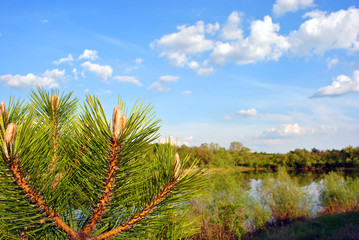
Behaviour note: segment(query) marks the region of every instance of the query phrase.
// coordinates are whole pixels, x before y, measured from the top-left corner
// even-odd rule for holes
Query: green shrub
[[[331,172],[327,175],[326,175],[323,181],[323,184],[320,190],[320,198],[322,205],[323,209],[323,213],[331,214],[357,210],[359,210],[359,179],[354,180],[349,178],[347,179],[335,172]]]
[[[269,209],[272,213],[272,218],[279,223],[284,224],[299,218],[306,218],[310,216],[313,211],[312,210],[314,206],[314,202],[309,194],[302,188],[298,185],[294,178],[292,180],[284,168],[279,168],[276,178],[267,178],[263,179],[262,184],[258,187],[257,191],[259,192],[261,204]]]
[[[243,179],[241,174],[226,172],[225,173],[221,172],[221,173],[212,174],[208,180],[208,186],[206,190],[206,194],[192,201],[193,214],[198,217],[201,225],[201,233],[194,235],[192,239],[240,239],[247,231],[247,224],[249,217],[247,206],[248,206],[248,194],[243,189],[241,185]]]

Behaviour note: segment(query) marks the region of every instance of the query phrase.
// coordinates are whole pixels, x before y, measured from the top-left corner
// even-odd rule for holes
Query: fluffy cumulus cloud
[[[286,37],[278,34],[280,28],[279,24],[273,23],[271,16],[265,16],[263,20],[256,20],[251,23],[250,31],[250,35],[244,39],[240,36],[233,41],[221,42],[223,41],[217,41],[214,49],[211,55],[211,62],[218,64],[224,64],[228,62],[233,62],[237,64],[249,64],[264,60],[277,60],[281,57],[283,53],[289,49],[291,45]]]
[[[152,42],[152,46],[155,46],[161,50],[162,50],[161,54],[166,56],[170,59],[172,58],[171,53],[178,53],[178,55],[187,54],[191,54],[189,55],[200,53],[209,50],[213,47],[213,42],[205,38],[206,27],[202,21],[198,21],[196,25],[189,26],[183,25],[176,27],[179,31],[176,33],[165,35],[161,38]]]
[[[69,56],[59,59],[60,60],[55,60],[53,63],[56,65],[58,65],[65,62],[72,62],[74,60],[72,55],[70,54],[67,55]]]
[[[174,82],[175,82],[180,78],[177,76],[165,75],[160,77],[160,80],[152,84],[149,88],[156,92],[164,92],[169,91],[169,86],[168,88],[169,83]]]
[[[115,76],[113,79],[119,82],[123,82],[130,83],[134,84],[138,86],[142,86],[141,82],[135,77],[133,76]]]
[[[331,85],[324,87],[320,88],[313,96],[314,97],[335,96],[343,95],[348,93],[355,92],[359,92],[359,71],[354,71],[353,75],[351,78],[348,76],[344,75],[340,75],[334,79]]]
[[[245,117],[253,116],[257,115],[257,110],[253,108],[246,110],[241,110],[237,111],[237,115],[238,114]]]
[[[263,132],[262,137],[272,139],[274,139],[286,137],[298,135],[302,135],[307,133],[311,131],[311,130],[301,127],[300,127],[298,123],[293,123],[295,124],[283,124],[276,128],[270,128]]]
[[[252,22],[249,36],[244,39],[242,27],[240,27],[241,21],[240,14],[234,10],[229,16],[226,23],[222,27],[217,23],[212,25],[210,24],[205,25],[201,20],[195,25],[187,26],[183,25],[178,27],[178,32],[166,35],[159,39],[151,43],[152,47],[156,48],[160,51],[160,55],[165,57],[177,67],[188,67],[197,71],[197,75],[202,76],[208,75],[214,71],[214,67],[209,65],[220,65],[229,62],[234,62],[237,64],[248,64],[263,60],[278,60],[282,54],[288,50],[291,46],[287,37],[278,34],[280,28],[279,24],[272,22],[271,16],[265,16],[263,20],[257,20]],[[199,53],[205,52],[209,52],[210,57],[201,64],[196,60],[192,59],[197,57]],[[211,34],[218,32],[217,41],[210,40],[206,36],[208,29],[212,29]]]
[[[83,59],[96,60],[98,57],[98,52],[95,50],[93,50],[85,49],[82,55],[80,55],[78,59]]]
[[[309,18],[298,28],[300,29],[291,32],[289,38],[292,45],[291,51],[293,55],[300,56],[316,54],[321,55],[330,50],[337,49],[346,49],[352,51],[359,51],[359,29],[358,25],[359,19],[359,9],[355,8],[350,8],[347,10],[342,10],[328,14],[326,12],[316,11],[307,13],[305,17]]]
[[[274,15],[279,16],[281,16],[288,12],[295,12],[300,9],[303,9],[314,6],[314,0],[276,0],[275,4],[273,6],[273,11]]]
[[[248,35],[244,35],[242,24],[241,14],[235,11],[230,14],[226,22],[222,26],[218,23],[212,24],[205,24],[202,20],[193,25],[182,25],[177,27],[178,31],[163,36],[153,41],[150,45],[159,51],[161,56],[165,57],[173,64],[178,67],[187,67],[193,69],[200,76],[205,76],[213,72],[216,67],[227,63],[244,64],[250,64],[262,61],[277,61],[284,55],[300,57],[314,55],[322,55],[330,50],[343,49],[354,52],[359,50],[359,29],[356,25],[359,21],[359,9],[352,7],[348,9],[329,13],[318,11],[305,13],[303,22],[298,29],[290,31],[287,35],[280,34],[280,24],[272,21],[271,16],[266,16],[261,20],[255,20],[251,22]],[[283,14],[288,11],[294,11],[314,5],[312,0],[277,0],[273,10],[279,14]],[[338,63],[334,57],[327,65],[331,67]]]
[[[241,19],[238,12],[234,11],[229,16],[227,22],[223,27],[221,32],[220,37],[225,40],[242,40],[243,38],[243,32],[241,28],[239,28],[240,22],[241,24]]]
[[[93,73],[103,81],[104,81],[108,80],[106,79],[112,76],[113,70],[110,65],[101,65],[92,63],[88,61],[81,64],[81,66],[85,69]]]
[[[30,87],[36,84],[40,85],[41,86],[52,88],[56,87],[60,87],[58,82],[64,80],[65,70],[53,69],[55,70],[46,70],[41,76],[37,76],[31,73],[28,74],[23,76],[24,75],[10,75],[12,74],[4,75],[0,76],[0,80],[1,82],[5,82],[8,86],[18,88],[23,88]]]
[[[212,35],[216,33],[220,27],[218,23],[214,24],[209,24],[205,25],[201,20],[194,25],[187,26],[183,25],[177,27],[178,32],[165,35],[151,43],[151,47],[160,50],[160,55],[165,57],[174,65],[178,67],[189,67],[193,69],[198,69],[201,65],[197,63],[199,62],[191,61],[191,57],[196,55],[213,49],[214,45],[213,41],[206,38],[205,34]]]
[[[192,92],[188,90],[185,91],[181,94],[186,95],[190,95]]]

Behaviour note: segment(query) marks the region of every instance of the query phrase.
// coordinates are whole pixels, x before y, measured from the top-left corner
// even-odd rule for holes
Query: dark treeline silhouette
[[[190,154],[191,160],[200,159],[199,166],[220,167],[230,167],[241,166],[253,168],[277,168],[281,166],[306,170],[342,168],[352,168],[359,165],[359,147],[355,147],[350,146],[339,150],[319,150],[314,148],[309,151],[305,149],[296,149],[285,154],[277,153],[251,152],[250,149],[244,146],[239,142],[232,142],[228,149],[225,148],[216,143],[204,143],[199,146],[190,147],[183,145],[177,149],[178,152],[181,158]],[[192,161],[187,162],[191,163]]]

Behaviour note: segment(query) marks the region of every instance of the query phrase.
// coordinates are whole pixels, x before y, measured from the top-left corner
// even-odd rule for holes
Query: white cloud
[[[182,143],[182,144],[181,143],[181,142],[176,143],[179,144],[177,145],[184,145],[189,146],[190,144],[190,142],[195,138],[192,136],[187,136],[189,137],[185,137],[181,140],[183,140]]]
[[[178,67],[187,67],[193,69],[200,76],[204,76],[213,72],[216,65],[222,65],[231,62],[238,65],[255,63],[261,61],[278,61],[284,54],[298,57],[314,55],[321,55],[331,50],[338,49],[345,49],[353,52],[359,50],[359,29],[356,25],[359,21],[359,9],[352,7],[347,10],[328,13],[319,11],[305,13],[303,22],[297,30],[290,31],[287,35],[280,34],[280,24],[273,22],[271,16],[266,16],[261,20],[255,20],[251,22],[248,36],[244,36],[244,32],[241,26],[241,14],[235,11],[229,15],[226,23],[222,26],[218,23],[210,25],[200,21],[193,25],[182,25],[177,27],[179,31],[162,36],[150,44],[159,51],[161,56],[166,57],[169,62]],[[292,11],[302,8],[312,6],[313,0],[293,0],[282,1],[278,0],[275,6],[283,11]],[[328,67],[332,67],[339,62],[334,58],[328,62]]]
[[[193,140],[193,136],[188,136],[190,137],[184,137],[183,140],[188,141]]]
[[[203,67],[202,67],[198,69],[197,74],[199,76],[206,76],[210,74],[214,71],[214,68],[212,67],[207,67],[209,68]]]
[[[207,24],[205,28],[205,32],[208,34],[213,35],[220,29],[220,25],[217,21],[215,24]]]
[[[154,83],[148,88],[151,89],[156,92],[162,92],[169,91],[169,87],[168,87],[163,83],[159,81],[158,81]]]
[[[165,75],[163,76],[161,76],[160,79],[161,81],[166,82],[176,82],[179,78],[179,76]]]
[[[133,61],[138,65],[141,64],[143,61],[143,59],[141,58],[137,58]]]
[[[354,71],[352,78],[349,77],[345,75],[340,75],[334,79],[333,80],[332,84],[328,86],[320,88],[313,96],[313,97],[334,96],[342,95],[353,92],[359,92],[359,71]]]
[[[335,66],[339,63],[339,59],[337,58],[329,58],[328,56],[327,61],[327,65],[328,69],[330,69]]]
[[[234,11],[229,15],[227,22],[223,27],[221,33],[221,37],[225,40],[242,40],[243,38],[243,32],[241,28],[239,28],[239,24],[241,23],[241,20],[239,16],[238,12]]]
[[[196,69],[200,67],[199,63],[196,61],[190,61],[192,62],[188,63],[188,66],[193,69]]]
[[[291,47],[287,37],[278,35],[280,28],[279,24],[273,23],[270,16],[265,16],[263,20],[256,20],[251,23],[250,34],[245,40],[240,38],[236,41],[224,42],[218,41],[211,55],[211,62],[218,64],[224,64],[231,61],[235,62],[237,64],[249,64],[264,60],[278,60],[282,55],[285,52]]]
[[[168,136],[170,137],[164,137],[160,138],[159,142],[162,144],[170,143],[172,145],[180,146],[181,144],[182,143],[177,140],[174,140],[176,139],[172,136]]]
[[[53,70],[47,70],[41,75],[43,76],[37,76],[31,73],[28,74],[24,76],[20,75],[10,75],[12,74],[4,75],[0,76],[0,81],[1,81],[5,82],[8,86],[18,88],[24,88],[32,86],[36,84],[40,85],[41,86],[52,88],[57,87],[59,87],[58,81],[64,80],[64,78],[65,70],[61,70],[55,69]]]
[[[292,31],[289,36],[289,39],[292,45],[291,52],[297,56],[302,56],[316,54],[321,55],[328,51],[335,49],[347,49],[353,51],[359,51],[359,37],[358,39],[359,31],[358,25],[359,19],[359,9],[353,7],[346,10],[342,10],[328,14],[324,12],[316,11],[308,13],[304,16],[310,18],[300,25],[299,30]]]
[[[128,73],[139,68],[143,61],[143,59],[141,58],[137,58],[134,60],[135,64],[134,66],[127,67],[125,70],[126,73]]]
[[[262,137],[266,138],[275,139],[285,137],[298,135],[302,135],[307,133],[311,131],[312,130],[310,130],[300,127],[298,123],[293,123],[295,124],[283,124],[281,125],[277,128],[270,128],[263,132]]]
[[[78,76],[77,69],[75,68],[73,68],[72,72],[73,72],[75,80],[78,80]]]
[[[182,139],[184,141],[179,141],[178,139],[173,137],[174,136],[170,136],[168,137],[164,137],[160,138],[159,142],[162,144],[169,143],[171,143],[171,145],[178,146],[184,145],[188,146],[190,145],[190,141],[194,140],[193,139],[193,136],[185,137]]]
[[[279,16],[281,16],[288,12],[295,12],[299,10],[299,9],[303,9],[314,6],[314,0],[276,0],[275,4],[273,6],[273,11],[274,15]]]
[[[184,95],[188,95],[192,93],[191,91],[187,90],[183,92]]]
[[[134,84],[140,86],[142,86],[141,82],[135,77],[133,76],[114,76],[114,78],[113,79],[119,82],[125,82]]]
[[[68,54],[68,56],[64,58],[58,59],[60,60],[55,60],[53,63],[56,65],[58,65],[65,62],[72,62],[74,60],[72,55],[70,54]]]
[[[231,120],[232,118],[232,116],[226,115],[225,115],[222,117],[226,120]]]
[[[96,60],[98,57],[98,52],[95,50],[93,50],[85,49],[82,55],[80,55],[78,59],[83,59]]]
[[[106,79],[112,76],[113,70],[111,67],[112,66],[106,65],[102,66],[102,65],[92,63],[88,61],[86,62],[81,64],[82,67],[87,70],[94,73],[97,76],[103,81],[104,81],[108,80]]]
[[[253,116],[257,115],[257,110],[253,108],[246,110],[241,110],[237,111],[237,115],[238,114],[245,117]]]
[[[185,25],[177,26],[178,32],[169,34],[163,36],[159,39],[154,40],[151,44],[152,47],[160,50],[161,56],[165,56],[170,62],[176,66],[182,67],[187,64],[188,56],[186,55],[192,55],[204,52],[213,49],[213,41],[205,38],[206,31],[212,33],[219,28],[219,25],[209,25],[206,27],[202,21],[198,21],[196,25],[192,25],[188,26]]]
[[[160,81],[158,81],[152,84],[149,88],[156,92],[163,92],[168,91],[170,90],[168,86],[170,82],[175,82],[180,78],[177,76],[165,75],[160,77]]]

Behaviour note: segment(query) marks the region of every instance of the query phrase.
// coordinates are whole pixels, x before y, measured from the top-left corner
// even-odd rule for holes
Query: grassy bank
[[[351,212],[340,214],[328,215],[324,215],[317,218],[305,221],[299,222],[295,222],[289,225],[282,228],[271,228],[266,231],[256,232],[251,234],[244,237],[244,239],[262,239],[266,240],[275,239],[281,240],[294,239],[298,240],[301,239],[311,239],[316,240],[327,239],[359,239],[359,211],[355,212]]]

